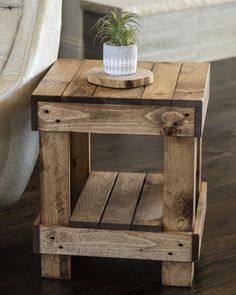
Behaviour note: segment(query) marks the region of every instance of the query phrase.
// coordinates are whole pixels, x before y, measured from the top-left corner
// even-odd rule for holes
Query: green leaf
[[[94,43],[98,40],[101,42],[106,42],[113,45],[120,46],[126,46],[131,45],[137,42],[138,31],[141,27],[140,20],[139,16],[134,13],[126,12],[120,12],[116,10],[112,11],[103,17],[98,19],[97,23],[90,29],[96,32]]]

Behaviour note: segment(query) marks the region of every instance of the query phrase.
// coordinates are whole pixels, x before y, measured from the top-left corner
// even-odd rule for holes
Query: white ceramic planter
[[[136,73],[137,67],[137,55],[138,57],[137,47],[135,44],[128,46],[119,46],[107,45],[105,42],[103,45],[103,65],[105,74],[121,76],[122,75],[131,75]]]

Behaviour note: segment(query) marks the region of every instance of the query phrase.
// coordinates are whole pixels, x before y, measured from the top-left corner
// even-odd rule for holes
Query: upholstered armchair
[[[45,72],[57,58],[60,37],[62,0],[0,0],[0,209],[16,202],[21,196],[27,184],[38,156],[38,133],[31,131],[30,98],[32,92]]]

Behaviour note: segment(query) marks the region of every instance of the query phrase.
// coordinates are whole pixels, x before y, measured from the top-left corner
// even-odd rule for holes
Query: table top
[[[143,87],[128,89],[115,89],[98,86],[91,84],[87,81],[87,71],[93,67],[102,66],[102,60],[58,59],[46,74],[33,93],[32,98],[32,112],[33,118],[37,113],[37,102],[42,101],[49,102],[53,102],[97,104],[111,104],[134,105],[166,106],[173,107],[187,107],[198,108],[201,112],[205,112],[207,107],[209,96],[210,70],[210,63],[182,63],[152,62],[142,61],[137,64],[139,66],[153,71],[154,79],[153,84]]]
[[[109,103],[156,105],[174,106],[195,107],[201,107],[205,99],[208,99],[209,91],[209,83],[210,65],[207,63],[177,63],[139,62],[138,66],[148,69],[153,71],[154,76],[154,80],[153,84],[143,87],[131,89],[115,89],[92,85],[87,80],[87,72],[90,68],[103,65],[101,60],[84,60],[58,59],[47,73],[33,93],[32,99],[39,101],[53,101],[95,103]]]

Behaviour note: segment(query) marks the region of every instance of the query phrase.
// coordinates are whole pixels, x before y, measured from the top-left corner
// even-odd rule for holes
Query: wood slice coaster
[[[132,75],[119,76],[115,76],[109,75],[105,73],[102,67],[95,67],[88,70],[87,74],[87,78],[88,82],[97,85],[112,88],[119,88],[123,89],[128,88],[133,88],[145,86],[150,84],[153,83],[153,72],[149,70],[142,68],[138,68],[136,73]]]

